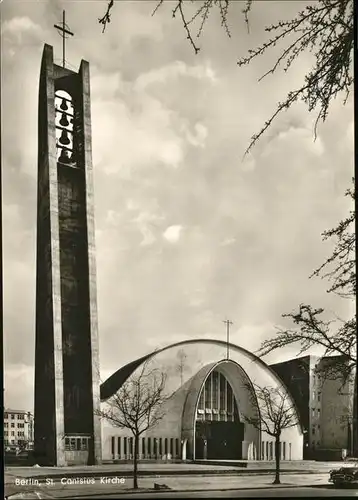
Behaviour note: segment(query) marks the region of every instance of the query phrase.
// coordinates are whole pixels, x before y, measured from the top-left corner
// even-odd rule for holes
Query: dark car
[[[333,470],[330,471],[330,476],[329,481],[333,483],[337,487],[342,487],[349,486],[358,488],[358,465],[353,466],[348,466]]]

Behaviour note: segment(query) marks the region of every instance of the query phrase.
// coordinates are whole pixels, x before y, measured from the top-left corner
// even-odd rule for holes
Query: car
[[[353,466],[347,466],[336,469],[330,471],[330,475],[329,482],[332,482],[335,487],[343,487],[347,486],[354,487],[358,488],[358,465]]]

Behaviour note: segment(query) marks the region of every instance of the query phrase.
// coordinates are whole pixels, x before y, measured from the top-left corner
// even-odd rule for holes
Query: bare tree
[[[170,398],[165,394],[166,374],[157,369],[150,366],[150,359],[140,367],[139,371],[130,376],[119,389],[107,402],[107,408],[99,410],[97,413],[101,418],[107,421],[115,427],[127,429],[132,433],[134,442],[133,465],[133,488],[138,489],[138,470],[139,438],[141,434],[157,425],[160,420],[164,417],[163,404]]]
[[[298,310],[282,316],[292,320],[294,327],[286,329],[278,328],[276,336],[263,342],[258,352],[262,357],[273,351],[288,345],[300,345],[299,354],[306,352],[312,347],[317,346],[322,348],[325,356],[332,356],[332,361],[321,366],[321,375],[328,378],[340,377],[344,384],[356,370],[357,364],[357,341],[356,316],[346,321],[336,318],[332,320],[324,317],[325,312],[323,308],[315,308],[308,304],[300,304]],[[355,246],[355,212],[351,211],[349,217],[339,223],[335,228],[323,233],[323,239],[336,237],[337,241],[332,254],[311,276],[319,276],[331,280],[331,285],[327,292],[337,294],[346,298],[355,299],[356,291]],[[350,190],[345,193],[354,200],[355,192]]]
[[[293,62],[301,55],[307,52],[313,53],[315,61],[311,69],[304,77],[304,83],[297,88],[290,91],[284,100],[278,103],[275,111],[265,123],[259,132],[253,135],[245,154],[247,154],[271,125],[274,120],[282,111],[286,110],[299,100],[303,101],[311,112],[318,109],[314,130],[315,138],[318,124],[326,120],[332,101],[343,92],[345,105],[351,91],[354,79],[353,74],[354,23],[353,0],[318,0],[310,3],[292,19],[285,21],[280,20],[264,29],[270,36],[262,45],[248,51],[248,55],[238,60],[238,66],[249,65],[253,60],[265,54],[282,42],[286,42],[272,67],[262,75],[259,81],[281,69],[285,72],[289,70]],[[229,25],[231,11],[230,7],[234,0],[198,0],[194,1],[175,0],[172,12],[173,18],[179,17],[183,25],[186,37],[196,54],[201,50],[194,40],[200,38],[207,21],[213,11],[218,10],[220,14],[221,24],[227,35],[231,36]],[[105,15],[99,19],[104,31],[111,18],[111,12],[114,2],[110,0]],[[249,32],[248,16],[253,4],[253,0],[244,0],[242,12]],[[166,2],[159,0],[153,14]]]
[[[255,416],[243,416],[244,422],[252,425],[257,429],[264,432],[275,439],[275,478],[272,484],[280,484],[280,466],[281,444],[281,435],[283,430],[299,425],[299,420],[297,416],[295,407],[291,401],[287,391],[282,387],[262,387],[255,384],[246,384],[249,393],[250,404],[255,408],[257,404],[258,411]]]

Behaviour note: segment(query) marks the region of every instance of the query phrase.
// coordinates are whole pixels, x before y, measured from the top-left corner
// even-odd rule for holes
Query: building
[[[186,460],[214,459],[249,460],[274,460],[274,438],[250,424],[244,422],[244,416],[248,417],[256,415],[260,412],[257,402],[253,403],[249,395],[248,384],[264,387],[284,387],[278,375],[262,360],[243,348],[230,344],[229,358],[227,354],[227,344],[221,341],[205,339],[185,341],[174,344],[136,360],[119,369],[101,385],[101,405],[104,410],[110,399],[120,388],[131,375],[135,376],[143,367],[144,363],[150,362],[152,367],[164,372],[166,376],[166,392],[172,395],[161,409],[165,417],[154,427],[142,435],[139,444],[139,456],[143,459],[158,459],[163,457]],[[130,431],[114,427],[103,419],[102,426],[103,460],[122,459],[130,459],[133,455],[133,437]],[[303,432],[299,420],[299,414],[293,399],[287,390],[287,401],[297,419],[297,425],[283,430],[281,438],[281,459],[286,460],[301,460],[303,451]]]
[[[354,387],[352,381],[348,381],[342,386],[342,380],[336,377],[322,376],[322,368],[333,360],[343,362],[340,357],[329,357],[305,356],[270,366],[286,384],[296,403],[304,431],[304,459],[342,459],[342,450],[347,450],[348,454],[352,454],[353,444],[353,393]]]
[[[23,410],[4,409],[4,446],[15,446],[21,448],[32,448],[34,437],[33,430],[34,432],[34,419],[32,414]]]
[[[101,437],[100,422],[96,414],[99,404],[99,377],[94,226],[94,215],[91,140],[90,79],[88,62],[82,60],[78,72],[54,64],[52,46],[44,45],[40,72],[38,126],[38,200],[37,225],[36,328],[35,369],[35,453],[37,464],[61,466],[72,463],[96,464],[101,462]],[[71,442],[77,443],[73,449]]]

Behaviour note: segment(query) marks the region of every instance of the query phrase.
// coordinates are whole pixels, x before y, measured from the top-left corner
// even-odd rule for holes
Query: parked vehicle
[[[335,487],[342,487],[349,486],[358,488],[358,465],[353,466],[348,466],[342,467],[338,469],[332,470],[330,471],[330,475],[329,482],[332,482]]]

